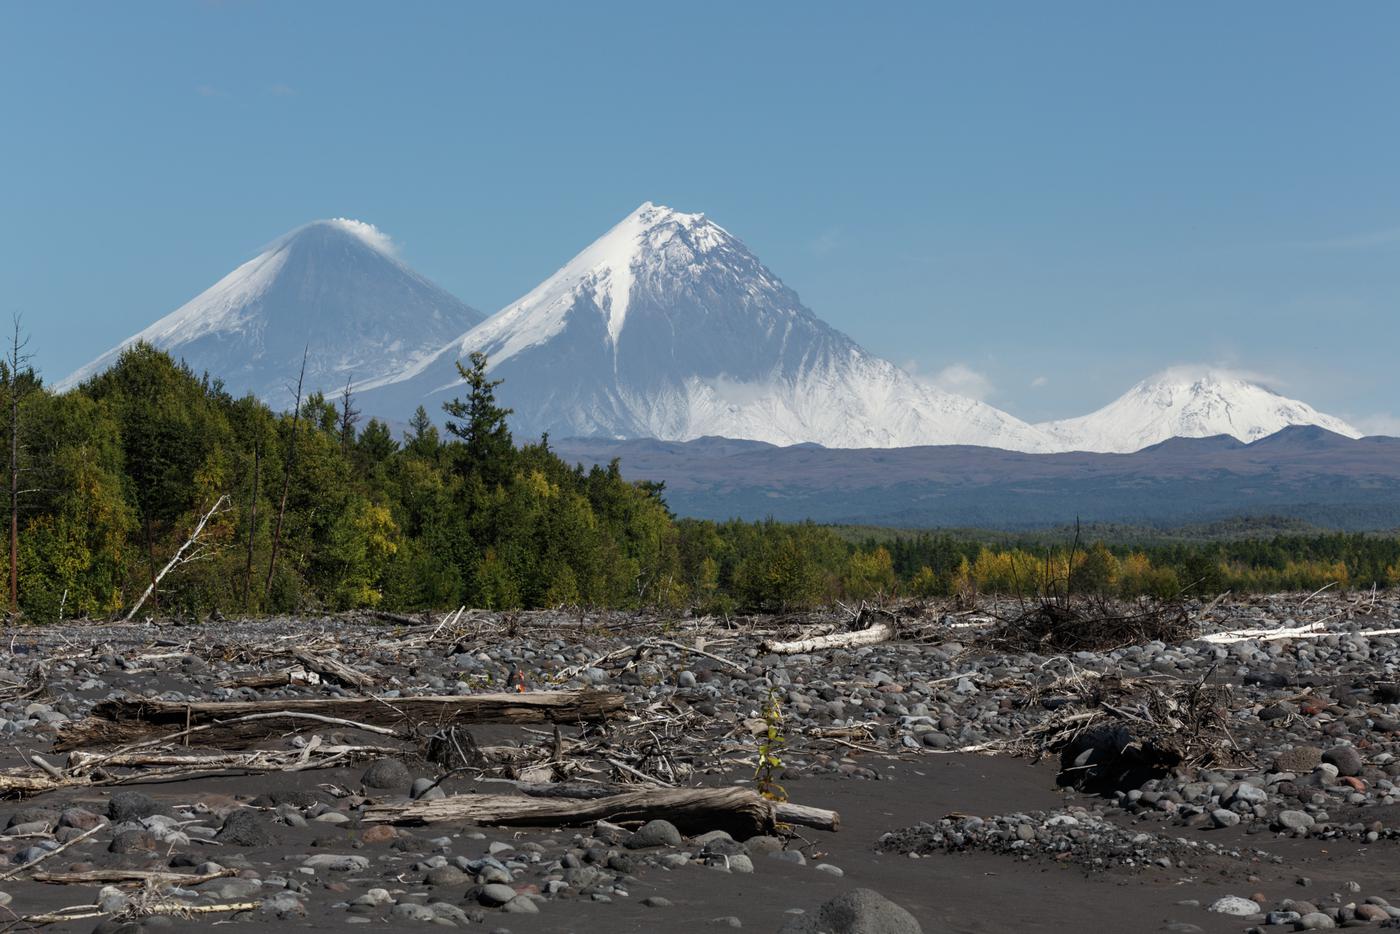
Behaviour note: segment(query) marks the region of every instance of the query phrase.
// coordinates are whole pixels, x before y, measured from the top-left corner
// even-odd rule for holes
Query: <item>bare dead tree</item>
[[[33,356],[24,352],[30,338],[21,336],[21,319],[17,314],[13,319],[12,339],[5,360],[7,386],[9,393],[9,509],[10,531],[9,554],[9,603],[11,613],[18,613],[18,519],[20,488],[20,429],[19,408],[24,384],[21,380],[21,370]]]
[[[341,394],[340,401],[339,434],[343,451],[348,453],[349,448],[354,440],[354,431],[361,418],[361,412],[354,407],[350,378],[347,378],[347,382]]]
[[[279,506],[271,549],[268,572],[265,585],[265,600],[270,594],[281,540],[290,485],[295,458],[306,363],[309,350],[309,344],[304,350],[303,358],[295,392],[295,398],[288,454],[286,460]]]
[[[209,556],[210,549],[195,548],[199,538],[208,522],[219,512],[228,501],[228,495],[221,495],[210,510],[203,515],[190,536],[180,547],[172,558],[155,577],[125,617],[125,621],[131,621],[165,576],[176,567]]]
[[[260,442],[255,441],[254,456],[254,469],[250,505],[249,527],[245,576],[244,599],[245,610],[250,608],[251,589],[254,557],[254,551],[260,476],[261,452]]]

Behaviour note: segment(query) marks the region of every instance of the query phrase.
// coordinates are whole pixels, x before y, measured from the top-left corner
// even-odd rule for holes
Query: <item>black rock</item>
[[[1130,730],[1118,723],[1087,730],[1075,737],[1061,752],[1059,783],[1093,793],[1106,794],[1139,788],[1150,779],[1164,775],[1180,761],[1179,755],[1148,743],[1138,743]]]
[[[362,777],[362,784],[367,787],[386,790],[397,789],[407,789],[413,781],[413,775],[403,763],[395,759],[380,759],[370,765]]]
[[[910,913],[873,890],[858,888],[828,901],[811,913],[792,918],[779,930],[779,934],[922,934],[922,929],[918,921]]]
[[[1338,745],[1327,750],[1321,755],[1322,762],[1335,766],[1340,776],[1356,776],[1363,770],[1364,763],[1359,752],[1354,746],[1346,745]]]
[[[7,827],[13,827],[25,824],[44,822],[53,827],[57,815],[52,809],[35,807],[29,807],[15,812],[10,816]]]
[[[117,823],[140,820],[161,813],[162,807],[151,797],[143,793],[135,791],[122,791],[113,794],[109,800],[107,815],[112,822]]]
[[[248,847],[269,846],[276,843],[276,838],[267,824],[254,810],[242,809],[230,812],[216,836],[216,840],[222,844]]]
[[[140,852],[155,851],[160,845],[160,841],[152,834],[143,830],[128,830],[117,834],[109,846],[109,852],[120,854]]]

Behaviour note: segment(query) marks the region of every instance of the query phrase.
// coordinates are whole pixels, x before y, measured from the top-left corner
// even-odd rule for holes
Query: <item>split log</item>
[[[9,772],[0,774],[0,798],[21,797],[40,794],[69,786],[71,782],[45,775],[36,775],[31,772],[18,773]]]
[[[875,623],[864,629],[853,632],[839,633],[788,642],[771,640],[763,642],[763,648],[767,651],[778,654],[792,654],[807,653],[835,648],[845,648],[879,644],[893,639],[897,633],[894,621],[883,621]]]
[[[837,829],[840,817],[834,812],[798,807],[787,808],[780,814],[778,805],[747,788],[732,787],[712,789],[648,788],[592,799],[536,798],[513,795],[457,795],[429,801],[373,804],[366,808],[363,819],[369,823],[427,824],[468,819],[479,824],[507,826],[577,826],[604,820],[614,822],[665,819],[688,835],[722,828],[738,839],[774,832],[779,821]]]
[[[318,684],[321,676],[310,672],[303,666],[292,666],[265,673],[256,673],[220,681],[217,686],[225,688],[238,688],[247,687],[257,689],[280,687],[298,683]]]
[[[376,683],[374,678],[330,657],[304,650],[296,650],[292,654],[305,668],[318,674],[324,679],[330,679],[363,691],[371,691]]]
[[[97,768],[158,768],[186,770],[193,773],[227,770],[248,771],[279,771],[319,761],[310,757],[311,749],[282,751],[265,751],[211,755],[193,755],[144,751],[120,752],[105,754],[74,750],[68,755],[68,770],[71,775],[79,775]],[[401,748],[386,746],[319,745],[314,751],[319,757],[332,758],[338,761],[348,757],[362,758],[402,754]]]
[[[620,692],[580,691],[482,694],[459,696],[426,696],[386,700],[375,698],[302,698],[267,701],[199,702],[190,703],[136,699],[107,700],[94,707],[93,716],[60,728],[54,747],[58,751],[131,742],[163,732],[187,731],[192,738],[227,749],[243,748],[273,735],[305,729],[307,721],[363,729],[409,738],[420,725],[439,727],[454,723],[573,723],[602,721],[623,709],[625,698]]]

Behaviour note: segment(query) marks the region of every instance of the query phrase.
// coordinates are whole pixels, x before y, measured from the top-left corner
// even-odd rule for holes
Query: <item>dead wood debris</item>
[[[1197,628],[1185,606],[1177,601],[1149,602],[1121,605],[1103,598],[1074,596],[1043,599],[1022,607],[1018,613],[998,617],[1000,624],[986,636],[986,642],[1000,651],[1066,654],[1081,651],[1101,652],[1154,641],[1179,643],[1197,635]]]

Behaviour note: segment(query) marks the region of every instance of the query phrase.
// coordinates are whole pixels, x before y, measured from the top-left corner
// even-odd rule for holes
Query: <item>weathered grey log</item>
[[[425,726],[439,727],[455,723],[573,723],[602,721],[623,709],[625,697],[619,693],[585,690],[561,692],[498,693],[457,696],[427,696],[385,700],[374,698],[301,698],[265,701],[203,702],[188,703],[139,699],[110,700],[94,706],[93,716],[60,728],[54,748],[61,751],[92,746],[126,743],[194,727],[206,727],[190,736],[190,741],[236,749],[274,735],[327,725],[311,717],[331,718],[379,727],[389,727],[406,737]]]
[[[740,839],[773,832],[780,821],[834,829],[839,828],[839,816],[834,812],[802,807],[783,808],[748,788],[682,789],[650,787],[601,798],[585,799],[542,798],[514,795],[459,795],[433,800],[368,805],[363,819],[368,822],[407,824],[428,824],[466,819],[484,825],[521,826],[574,826],[604,820],[616,822],[666,819],[686,834],[721,829]]]

